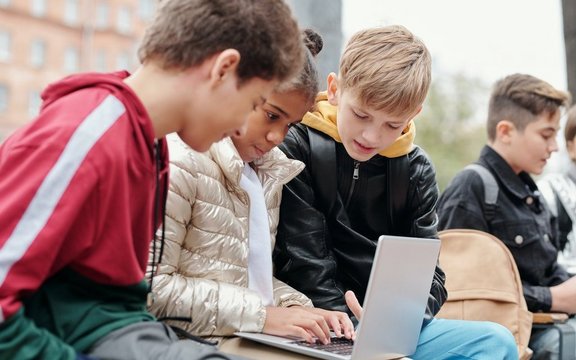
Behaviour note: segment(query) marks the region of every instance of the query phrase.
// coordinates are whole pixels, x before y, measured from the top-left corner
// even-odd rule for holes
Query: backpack
[[[449,297],[435,317],[449,319],[474,320],[490,321],[498,323],[509,329],[516,341],[520,359],[529,359],[533,351],[528,348],[532,325],[532,313],[528,311],[523,294],[522,283],[514,259],[506,246],[497,238],[487,233],[481,231],[468,229],[452,229],[439,232],[441,241],[440,266],[446,274],[446,287]]]
[[[467,229],[451,229],[438,232],[442,245],[440,253],[440,266],[446,274],[446,288],[449,296],[436,317],[451,319],[492,321],[501,324],[510,330],[516,340],[520,359],[530,359],[532,351],[528,346],[532,325],[532,313],[528,311],[523,292],[521,279],[514,259],[508,248],[496,237],[483,231]],[[488,218],[494,215],[499,188],[492,174],[483,165],[471,164],[464,169],[474,171],[482,178],[484,186],[485,204]]]

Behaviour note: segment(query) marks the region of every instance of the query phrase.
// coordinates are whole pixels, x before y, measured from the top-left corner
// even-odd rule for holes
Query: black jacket
[[[289,158],[298,159],[306,164],[305,170],[285,186],[281,206],[280,219],[274,254],[276,276],[311,298],[316,307],[349,312],[345,304],[344,293],[348,290],[354,290],[361,304],[364,299],[378,236],[384,234],[437,238],[437,217],[435,211],[438,195],[434,169],[424,151],[416,146],[409,154],[409,178],[407,208],[402,223],[391,225],[388,220],[388,194],[386,190],[387,162],[396,160],[377,155],[366,162],[358,163],[348,156],[342,144],[336,142],[324,134],[320,135],[335,143],[336,154],[332,159],[338,166],[334,165],[335,173],[327,173],[315,179],[311,174],[311,152],[308,131],[314,131],[302,124],[292,127],[280,148]],[[441,269],[437,266],[431,287],[425,319],[430,319],[437,313],[447,297],[444,285],[445,277]],[[330,207],[329,201],[321,196],[319,187],[333,188],[335,200]],[[358,178],[353,182],[354,170],[358,164]]]
[[[482,151],[478,163],[488,169],[494,176],[499,186],[498,196],[495,208],[488,208],[484,200],[484,185],[480,177],[471,171],[464,171],[457,174],[440,198],[438,209],[440,220],[439,229],[462,228],[475,229],[491,233],[502,241],[509,248],[516,262],[523,285],[524,296],[530,311],[549,311],[551,306],[551,296],[549,287],[560,284],[570,277],[564,268],[557,263],[557,256],[559,244],[556,224],[539,193],[536,185],[529,175],[523,172],[517,175],[503,158],[489,146],[485,146]]]

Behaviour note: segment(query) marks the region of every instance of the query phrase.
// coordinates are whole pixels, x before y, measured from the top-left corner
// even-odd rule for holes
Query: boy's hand
[[[362,315],[363,310],[356,297],[353,291],[349,290],[345,293],[345,297],[346,303],[349,308],[357,319],[360,320]]]
[[[551,307],[550,312],[562,312],[570,314],[576,314],[576,302],[573,301],[576,296],[576,276],[570,278],[564,282],[558,285],[550,287],[550,291],[552,299]]]

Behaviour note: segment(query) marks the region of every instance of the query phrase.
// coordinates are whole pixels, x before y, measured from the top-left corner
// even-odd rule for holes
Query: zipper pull
[[[359,178],[359,169],[360,163],[356,161],[354,163],[353,179],[356,180],[360,179]]]

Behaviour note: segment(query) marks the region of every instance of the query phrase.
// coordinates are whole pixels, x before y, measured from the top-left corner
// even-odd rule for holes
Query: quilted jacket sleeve
[[[303,294],[299,292],[285,283],[273,277],[273,288],[275,304],[281,307],[286,307],[298,305],[298,306],[313,307],[312,301],[307,297]]]

